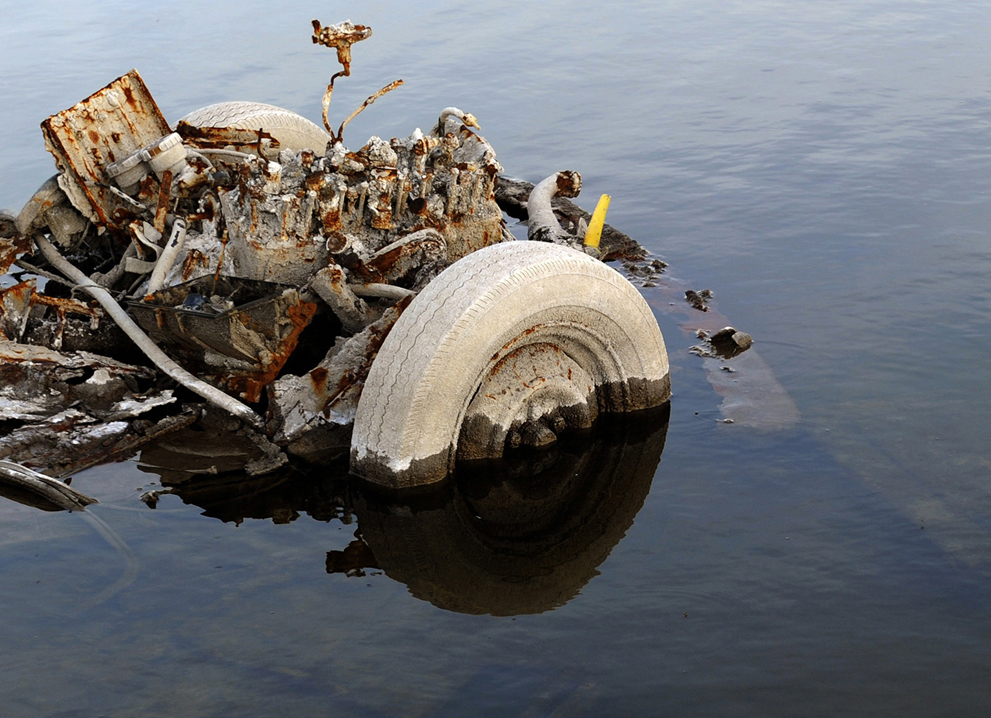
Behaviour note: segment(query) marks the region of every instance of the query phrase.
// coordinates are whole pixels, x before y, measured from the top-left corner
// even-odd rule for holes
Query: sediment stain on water
[[[352,11],[305,4],[278,14],[248,5],[243,12],[265,17],[252,39],[215,29],[197,53],[174,41],[175,26],[230,27],[229,8],[181,4],[117,14],[86,5],[9,7],[0,42],[2,105],[1,206],[18,207],[53,171],[37,123],[137,65],[170,120],[217,100],[241,98],[274,103],[318,120],[328,61],[321,48],[299,51],[312,17],[346,17],[376,27],[375,42],[357,46],[364,83],[336,88],[334,102],[351,107],[398,74],[407,81],[348,125],[349,137],[404,136],[453,103],[478,117],[508,173],[534,181],[559,168],[580,170],[586,198],[611,194],[610,221],[670,264],[670,274],[715,292],[715,308],[754,338],[756,350],[800,411],[799,425],[765,434],[727,423],[680,316],[657,311],[671,357],[673,396],[663,455],[633,524],[575,596],[552,611],[510,618],[444,611],[374,567],[361,576],[327,572],[327,554],[350,546],[361,521],[337,517],[223,522],[169,494],[152,511],[138,499],[161,480],[129,463],[88,470],[75,481],[101,501],[91,509],[113,528],[137,558],[138,576],[127,588],[78,616],[69,613],[126,575],[127,561],[77,516],[0,504],[0,575],[5,713],[44,716],[86,707],[89,712],[208,715],[235,710],[247,715],[299,710],[351,714],[554,714],[707,713],[921,715],[979,713],[991,704],[987,680],[989,495],[986,453],[989,276],[988,34],[991,12],[983,3],[956,0],[932,6],[906,2],[659,4],[516,7],[457,4]]]

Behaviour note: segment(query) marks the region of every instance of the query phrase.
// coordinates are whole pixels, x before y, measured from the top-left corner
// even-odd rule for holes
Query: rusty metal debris
[[[149,177],[141,171],[147,161],[164,170],[170,168],[172,155],[184,154],[180,146],[176,144],[168,124],[137,71],[133,70],[76,105],[45,120],[42,124],[46,147],[53,156],[59,172],[58,183],[76,210],[99,227],[118,228],[125,226],[128,218],[148,210],[145,204],[130,197],[130,193],[140,191],[145,198],[158,197],[161,175],[148,183],[141,182]]]
[[[512,239],[502,215],[524,216],[529,197],[533,238],[580,246],[589,214],[561,197],[575,197],[582,182],[577,172],[560,173],[534,187],[504,177],[493,147],[481,136],[475,115],[445,107],[431,130],[389,140],[375,137],[353,152],[340,141],[345,125],[378,98],[402,84],[400,79],[373,94],[333,131],[327,116],[335,79],[351,74],[351,46],[371,36],[371,28],[346,22],[325,27],[314,20],[313,42],[336,50],[342,69],[332,76],[323,99],[323,128],[287,110],[257,103],[221,103],[188,114],[171,128],[136,69],[41,124],[47,148],[59,173],[43,184],[18,214],[0,213],[0,274],[12,278],[0,292],[0,457],[59,476],[126,455],[153,439],[200,421],[207,406],[222,409],[262,452],[252,465],[258,474],[285,463],[287,452],[310,458],[347,454],[346,438],[365,379],[383,341],[412,298],[450,264],[486,246]],[[643,257],[640,245],[608,227],[598,257]]]
[[[276,377],[296,347],[301,333],[309,323],[317,309],[316,303],[301,300],[297,288],[224,276],[205,277],[168,288],[128,303],[137,322],[156,343],[168,347],[176,357],[202,377],[208,377],[213,384],[250,403],[258,402],[264,389]]]
[[[378,98],[403,84],[403,80],[399,79],[387,85],[366,99],[364,103],[343,121],[335,135],[328,118],[328,111],[336,79],[341,76],[350,76],[351,50],[352,45],[371,36],[372,32],[370,27],[352,24],[349,20],[337,25],[322,27],[319,20],[314,19],[312,23],[314,30],[312,42],[337,50],[337,58],[343,69],[332,76],[322,101],[322,115],[323,123],[333,142],[341,142],[344,127],[353,119]]]

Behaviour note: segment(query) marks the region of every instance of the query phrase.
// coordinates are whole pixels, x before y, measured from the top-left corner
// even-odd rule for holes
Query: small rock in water
[[[744,332],[736,331],[731,338],[736,345],[742,349],[745,349],[751,346],[753,342],[752,336]]]
[[[151,490],[141,495],[140,499],[151,509],[155,509],[160,498],[160,491]]]
[[[705,299],[710,298],[712,295],[711,291],[707,290],[702,290],[700,293],[693,290],[686,290],[685,295],[686,299],[692,307],[701,311],[707,312],[708,308],[705,304]]]
[[[724,328],[713,334],[710,338],[711,343],[716,344],[732,344],[741,349],[745,349],[751,346],[753,342],[751,335],[737,330],[732,326]]]

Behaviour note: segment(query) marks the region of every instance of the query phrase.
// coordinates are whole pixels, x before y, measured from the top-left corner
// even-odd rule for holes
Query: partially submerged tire
[[[296,113],[279,107],[262,103],[242,101],[233,101],[210,105],[190,113],[179,121],[195,128],[223,128],[249,130],[263,130],[278,140],[280,149],[288,149],[296,152],[307,149],[323,154],[331,136],[316,124]]]
[[[669,364],[662,336],[648,305],[633,286],[616,271],[578,251],[552,244],[520,241],[497,244],[472,253],[447,268],[414,299],[388,335],[371,368],[357,407],[351,448],[351,471],[369,481],[395,489],[441,481],[453,468],[455,460],[500,457],[509,434],[523,427],[547,426],[549,418],[558,425],[588,427],[599,411],[628,412],[659,406],[670,398]]]

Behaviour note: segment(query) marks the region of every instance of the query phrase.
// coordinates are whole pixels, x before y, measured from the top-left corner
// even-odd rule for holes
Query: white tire
[[[670,397],[669,363],[661,333],[648,305],[633,286],[615,270],[576,250],[548,243],[506,242],[480,249],[450,266],[417,295],[387,336],[371,368],[359,401],[352,435],[351,470],[366,479],[395,489],[440,481],[452,470],[469,407],[474,424],[482,424],[479,450],[501,453],[506,432],[521,422],[536,419],[554,410],[554,405],[578,409],[577,414],[591,419],[599,411],[630,412],[660,405]],[[519,376],[522,366],[529,374],[510,386],[508,377]]]
[[[279,107],[262,103],[242,101],[215,103],[184,116],[180,121],[197,128],[225,128],[249,130],[263,130],[273,136],[280,143],[280,149],[289,149],[295,152],[307,149],[323,154],[330,139],[329,134],[316,124],[296,113]]]

